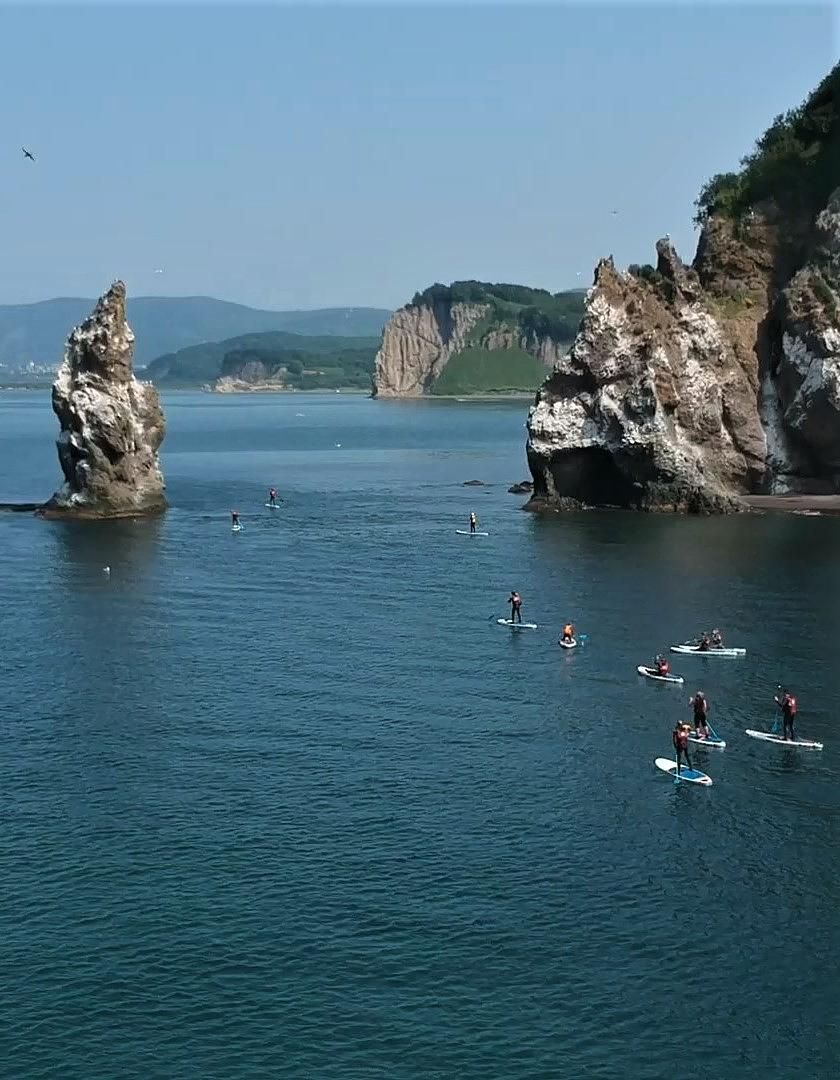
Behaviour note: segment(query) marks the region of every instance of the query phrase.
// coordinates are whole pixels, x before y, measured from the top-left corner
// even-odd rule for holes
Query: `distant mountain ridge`
[[[277,331],[306,335],[357,337],[378,337],[391,313],[387,309],[346,307],[310,310],[270,311],[206,297],[148,297],[130,298],[127,306],[128,320],[136,335],[135,365],[143,367],[158,357],[190,346],[239,336],[244,334]],[[93,300],[81,298],[57,298],[29,304],[0,306],[0,364],[19,369],[29,364],[56,366],[61,361],[65,342],[70,331],[84,319],[93,306]]]
[[[379,336],[304,335],[280,331],[247,334],[192,346],[158,357],[149,364],[141,374],[145,378],[163,386],[190,387],[213,383],[222,375],[244,377],[245,381],[253,377],[253,371],[245,375],[245,369],[259,368],[263,378],[270,379],[284,366],[300,377],[305,369],[328,369],[329,378],[306,380],[292,379],[291,383],[302,388],[345,386],[369,386],[373,368],[373,361],[380,340]],[[290,381],[287,377],[280,380],[284,385]]]

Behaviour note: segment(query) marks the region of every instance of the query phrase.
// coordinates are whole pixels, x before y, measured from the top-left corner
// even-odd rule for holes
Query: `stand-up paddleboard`
[[[472,532],[468,530],[461,530],[459,529],[455,531],[459,535],[489,537],[489,532],[480,531]]]
[[[689,741],[698,745],[722,749],[726,748],[726,742],[718,736],[714,736],[704,737],[691,733],[688,737]]]
[[[500,625],[508,626],[513,629],[538,629],[537,624],[522,622],[515,622],[509,619],[498,618],[496,621]]]
[[[280,507],[280,502],[272,504],[273,503],[268,503],[264,504],[266,508],[275,509],[279,509]]]
[[[748,729],[744,732],[749,736],[761,740],[785,746],[816,750],[822,750],[824,745],[820,742],[797,739],[784,739],[783,736],[769,732],[764,732]]]
[[[640,664],[637,668],[638,674],[656,681],[678,684],[684,684],[684,678],[672,674],[664,675],[660,675],[653,669]]]
[[[746,649],[740,648],[711,647],[705,650],[696,645],[689,643],[685,643],[680,645],[673,645],[669,648],[671,652],[686,655],[715,656],[725,658],[741,657],[746,655]]]
[[[238,524],[232,526],[232,532],[238,532],[242,531],[242,525]]]
[[[577,640],[573,638],[568,642],[564,641],[562,638],[558,640],[558,645],[563,648],[568,649],[572,649],[577,648],[578,644]]]
[[[712,785],[712,780],[708,775],[698,770],[680,766],[678,777],[679,780],[708,786]],[[654,762],[657,768],[677,779],[677,765],[676,761],[663,758],[657,758]]]

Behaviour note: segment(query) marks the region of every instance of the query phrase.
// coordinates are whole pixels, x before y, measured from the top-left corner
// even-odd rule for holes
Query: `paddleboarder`
[[[517,622],[521,624],[521,612],[522,600],[520,594],[515,590],[511,592],[508,602],[511,608],[511,622],[513,623]]]
[[[672,734],[672,742],[676,755],[677,775],[679,775],[681,759],[683,757],[687,768],[693,769],[688,750],[688,742],[690,727],[688,724],[677,721]]]
[[[569,622],[563,627],[562,636],[562,642],[569,644],[573,642],[574,638],[574,625],[570,622]]]
[[[693,709],[693,717],[696,736],[702,738],[708,738],[710,734],[709,728],[707,723],[708,707],[708,702],[703,692],[699,689],[693,697],[688,700]]]
[[[269,492],[268,499],[269,497],[269,505],[273,507],[276,506],[277,497],[277,493],[276,488],[272,487]]]
[[[469,519],[469,529],[471,534],[475,534],[477,525],[477,518],[475,512],[470,512]]]
[[[240,523],[239,518],[239,511],[231,511],[232,525],[233,529],[234,528],[238,527]]]
[[[797,699],[789,690],[780,688],[782,694],[774,696],[774,700],[781,710],[783,719],[783,739],[789,741],[794,739],[794,723],[797,712]]]

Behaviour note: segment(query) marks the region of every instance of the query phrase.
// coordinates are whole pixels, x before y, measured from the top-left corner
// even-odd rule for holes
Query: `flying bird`
[[[161,267],[161,269],[155,269],[154,272],[156,274],[160,274],[164,273],[164,271]]]
[[[25,157],[34,162],[35,162],[35,158],[33,154],[24,147],[20,147]]]

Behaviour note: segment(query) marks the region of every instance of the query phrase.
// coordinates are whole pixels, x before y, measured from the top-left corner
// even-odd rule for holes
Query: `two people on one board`
[[[723,648],[723,637],[721,631],[716,628],[710,632],[703,632],[698,639],[698,645],[699,651],[707,651],[711,649]]]

